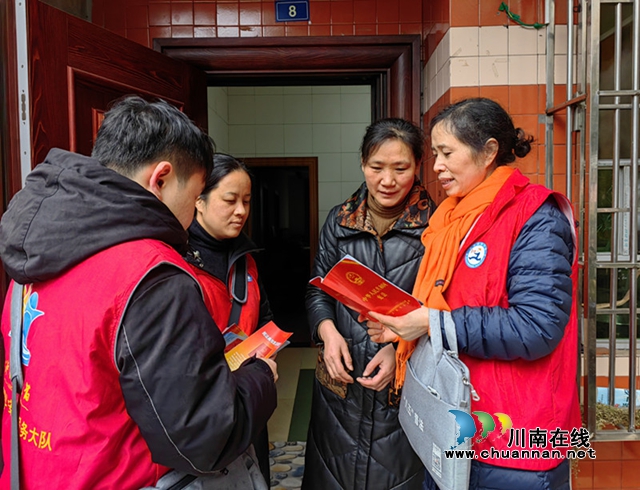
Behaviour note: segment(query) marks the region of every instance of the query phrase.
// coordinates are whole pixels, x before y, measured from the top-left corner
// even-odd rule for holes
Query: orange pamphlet
[[[271,321],[226,352],[225,356],[232,371],[236,370],[246,359],[255,356],[259,358],[269,358],[274,356],[277,352],[288,344],[288,339],[293,333],[280,330],[273,321]]]
[[[347,306],[366,316],[369,311],[395,316],[401,316],[414,310],[420,308],[421,304],[418,300],[357,260],[350,255],[346,255],[330,269],[324,278],[316,277],[310,280],[310,284],[316,286]]]

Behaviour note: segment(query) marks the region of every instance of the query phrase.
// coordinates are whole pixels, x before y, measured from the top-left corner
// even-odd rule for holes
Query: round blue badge
[[[486,258],[487,254],[487,245],[482,242],[476,242],[468,249],[465,257],[465,261],[466,265],[470,268],[477,268],[483,263]]]

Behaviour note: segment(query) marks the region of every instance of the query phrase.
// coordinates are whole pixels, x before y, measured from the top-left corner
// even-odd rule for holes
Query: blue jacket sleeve
[[[573,244],[570,224],[551,197],[536,212],[524,226],[512,249],[508,266],[507,288],[509,307],[463,307],[450,312],[456,327],[459,351],[475,357],[506,360],[518,359],[535,360],[550,354],[562,339],[572,306],[572,270]]]

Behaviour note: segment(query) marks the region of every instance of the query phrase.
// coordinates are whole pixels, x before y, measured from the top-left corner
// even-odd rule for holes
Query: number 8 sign
[[[276,21],[279,22],[302,21],[309,21],[309,0],[281,1],[276,0],[275,4],[276,6]]]

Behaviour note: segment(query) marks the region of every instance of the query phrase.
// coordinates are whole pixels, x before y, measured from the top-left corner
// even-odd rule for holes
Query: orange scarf
[[[493,201],[499,190],[515,170],[504,165],[496,168],[490,176],[461,199],[456,197],[448,197],[438,206],[422,236],[422,240],[425,250],[416,279],[412,295],[421,301],[426,307],[444,311],[451,311],[443,295],[451,281],[456,261],[462,241],[478,218]],[[416,347],[418,340],[408,341],[400,339],[396,353],[396,372],[395,387],[396,393],[404,383],[406,372],[406,363]]]

